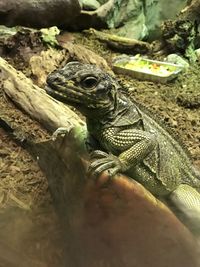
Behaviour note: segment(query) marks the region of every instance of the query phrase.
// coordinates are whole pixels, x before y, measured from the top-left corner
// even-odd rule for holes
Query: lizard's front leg
[[[110,176],[112,176],[119,172],[125,172],[130,168],[134,166],[141,161],[153,150],[157,143],[156,137],[154,134],[140,130],[134,129],[130,129],[118,131],[114,128],[109,128],[103,132],[102,141],[111,153],[102,152],[100,151],[95,151],[92,156],[92,157],[97,159],[92,162],[89,170],[96,175],[100,174],[102,172],[107,170]]]

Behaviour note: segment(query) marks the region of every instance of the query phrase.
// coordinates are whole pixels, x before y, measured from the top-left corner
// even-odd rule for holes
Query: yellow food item
[[[125,69],[129,69],[131,70],[145,73],[153,75],[161,76],[166,77],[170,75],[175,71],[175,67],[171,66],[164,65],[157,63],[153,63],[142,60],[138,59],[140,60],[133,61],[123,64],[117,64],[117,65],[122,67],[122,65]]]

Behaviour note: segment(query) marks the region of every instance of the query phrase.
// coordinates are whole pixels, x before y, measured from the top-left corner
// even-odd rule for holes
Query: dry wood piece
[[[63,42],[58,40],[59,44],[68,52],[69,61],[72,60],[79,61],[84,63],[93,64],[97,65],[97,66],[106,71],[112,72],[105,59],[94,52],[81,45],[74,44],[70,42]]]
[[[45,51],[42,51],[40,54],[34,55],[30,58],[29,63],[31,70],[31,71],[34,76],[36,82],[38,86],[43,87],[46,83],[46,78],[48,74],[58,68],[63,61],[68,59],[68,58],[64,50],[61,50],[49,49]]]
[[[111,34],[104,33],[91,28],[91,29],[83,31],[89,34],[92,34],[101,41],[106,43],[111,47],[122,52],[127,52],[135,54],[137,53],[141,53],[141,54],[150,52],[151,50],[151,46],[149,43],[141,41],[135,39],[131,39]]]
[[[13,102],[27,113],[33,118],[41,123],[45,127],[52,132],[61,127],[69,127],[72,125],[83,125],[82,120],[71,110],[68,107],[47,95],[44,90],[33,84],[31,80],[29,79],[21,72],[16,71],[12,66],[7,63],[4,59],[0,58],[0,68],[1,70],[0,75],[0,79],[3,80],[3,89],[5,93]]]

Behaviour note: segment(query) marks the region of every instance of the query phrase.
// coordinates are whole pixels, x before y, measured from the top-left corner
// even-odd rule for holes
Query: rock
[[[159,13],[157,7],[159,5],[158,1],[154,0],[147,0],[144,5],[143,1],[139,0],[113,0],[105,1],[97,1],[102,5],[94,11],[83,11],[80,15],[78,19],[74,22],[75,29],[95,28],[107,28],[114,29],[112,33],[119,35],[123,37],[131,38],[141,40],[148,36],[148,29],[152,29],[156,22],[150,18],[146,18],[150,16],[153,10],[154,14],[153,18],[155,21]],[[152,26],[150,25],[152,22]]]
[[[135,19],[129,21],[123,26],[118,29],[117,29],[116,33],[120,36],[127,37],[125,38],[130,38],[140,40],[146,39],[144,38],[147,37],[148,33],[148,30],[145,24],[145,18],[144,13],[140,13]]]
[[[130,1],[131,0],[126,0],[124,5],[124,1],[120,0],[115,0],[114,2],[113,8],[109,13],[106,19],[106,23],[107,23],[109,28],[120,28],[115,32],[119,35],[125,37],[132,38],[140,40],[147,36],[147,28],[145,24],[145,18],[144,9],[142,1],[138,0]]]
[[[184,68],[188,68],[189,67],[189,63],[184,59],[180,56],[176,54],[169,54],[166,58],[165,60],[168,62],[184,66]]]

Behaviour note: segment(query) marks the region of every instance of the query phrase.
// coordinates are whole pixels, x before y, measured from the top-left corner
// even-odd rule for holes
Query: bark
[[[100,56],[96,53],[87,48],[82,45],[74,44],[70,42],[63,42],[62,39],[62,35],[58,37],[58,41],[61,47],[65,49],[68,53],[68,57],[69,57],[68,61],[78,61],[89,64],[93,64],[97,66],[103,70],[108,72],[112,73],[112,71],[107,62],[102,56]]]

